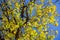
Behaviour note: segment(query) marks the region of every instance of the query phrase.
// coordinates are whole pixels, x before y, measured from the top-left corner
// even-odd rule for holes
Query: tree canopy
[[[0,35],[0,39],[3,40],[54,40],[54,39],[58,33],[58,31],[56,30],[52,30],[54,29],[49,30],[50,26],[48,25],[51,24],[55,26],[58,26],[58,22],[56,18],[57,17],[59,16],[56,10],[56,4],[55,6],[52,2],[52,0],[46,0],[48,1],[44,0],[38,0],[40,1],[36,0],[27,0],[29,1],[26,5],[26,0],[4,0],[0,1],[0,12],[3,14],[0,14],[1,15],[0,20],[1,21],[0,25],[1,23],[0,28],[0,33],[1,31]]]

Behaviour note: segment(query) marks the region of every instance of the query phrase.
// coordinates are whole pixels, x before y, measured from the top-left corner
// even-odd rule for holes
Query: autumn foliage
[[[0,21],[1,19],[0,32],[1,30],[0,39],[3,40],[54,40],[54,39],[58,33],[58,31],[56,30],[52,30],[54,29],[49,30],[50,26],[48,25],[51,24],[55,26],[58,26],[58,22],[56,18],[58,15],[57,11],[56,10],[56,4],[55,6],[52,2],[52,0],[48,0],[46,3],[45,0],[38,0],[40,1],[34,0],[29,0],[29,1],[26,5],[25,2],[27,0],[3,0],[2,2],[1,0],[0,7],[0,12],[2,12],[2,14],[0,14],[1,16]]]

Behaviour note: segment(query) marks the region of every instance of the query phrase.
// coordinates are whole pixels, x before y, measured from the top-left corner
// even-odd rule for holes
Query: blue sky
[[[60,21],[58,21],[59,25],[59,26],[54,29],[57,29],[59,33],[58,34],[56,38],[54,39],[56,40],[60,40]],[[60,4],[58,3],[56,5],[57,7],[57,11],[59,15],[60,13]],[[60,20],[60,17],[58,17],[58,20]]]
[[[53,40],[60,40],[60,20],[59,22],[60,18],[60,17],[56,18],[58,19],[58,23],[59,23],[58,27],[54,27],[56,28],[53,27],[54,31],[55,30],[58,30],[58,34],[56,38]],[[55,2],[56,8],[57,6],[56,10],[58,13],[59,15],[60,13],[60,2],[59,0],[56,4]],[[53,2],[55,1],[57,0],[53,0]],[[52,26],[52,25],[51,24],[51,26]]]

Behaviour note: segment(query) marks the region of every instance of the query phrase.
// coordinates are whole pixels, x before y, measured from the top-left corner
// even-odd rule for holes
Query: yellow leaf
[[[58,25],[57,21],[54,25],[57,26],[58,26]]]
[[[17,1],[15,4],[16,9],[17,8],[21,7],[20,6]]]
[[[46,0],[41,0],[39,1],[44,2]]]

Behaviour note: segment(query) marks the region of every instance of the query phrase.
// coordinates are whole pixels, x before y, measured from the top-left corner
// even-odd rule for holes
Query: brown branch
[[[15,39],[18,40],[20,34],[20,37],[22,37],[22,31],[21,30],[23,26],[22,26],[18,28],[16,34],[15,35]]]
[[[10,23],[10,22],[8,14],[9,13],[5,14],[3,10],[3,15],[7,18],[9,23]],[[6,11],[7,11],[7,10],[6,9]]]
[[[24,7],[25,9],[24,5],[22,8],[21,15],[22,19],[24,16]]]
[[[18,40],[19,36],[19,31],[20,31],[18,27],[15,37],[15,39]]]
[[[26,7],[26,16],[27,16],[25,24],[26,22],[26,25],[29,19],[28,13],[27,10],[28,7]]]
[[[19,36],[19,33],[21,38],[22,35],[21,30],[22,26],[18,28],[16,34],[15,35],[15,39],[18,40]],[[24,10],[25,6],[22,7],[21,16],[23,18],[24,16]],[[24,4],[24,3],[23,2],[23,4]],[[23,20],[23,19],[22,19],[22,20]]]
[[[5,40],[3,37],[2,39],[0,35],[0,40]]]
[[[16,26],[17,24],[17,22],[14,16],[13,19],[14,19]]]

